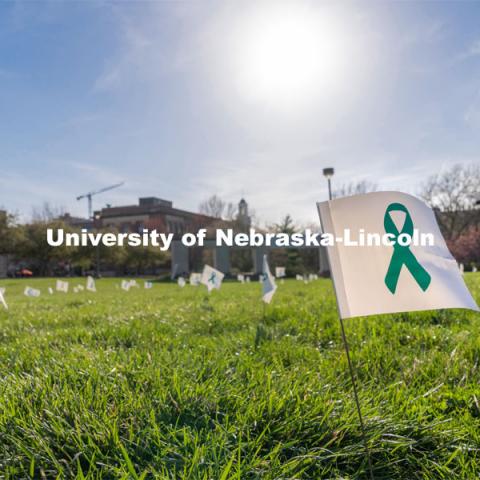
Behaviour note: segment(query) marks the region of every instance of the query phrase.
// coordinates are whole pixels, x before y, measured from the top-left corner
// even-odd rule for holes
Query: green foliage
[[[208,296],[203,288],[156,283],[151,290],[133,288],[128,294],[118,288],[119,280],[103,279],[97,282],[97,294],[88,292],[47,295],[46,290],[53,280],[1,280],[10,310],[0,310],[2,333],[0,344],[0,477],[8,479],[46,478],[109,479],[367,479],[367,467],[339,328],[331,282],[323,279],[309,284],[289,280],[280,285],[272,304],[263,308],[259,283],[228,283]],[[376,479],[474,479],[480,470],[480,339],[479,314],[463,311],[441,311],[373,317],[345,321],[357,376]],[[466,274],[466,279],[476,299],[480,300],[480,274]],[[44,292],[40,298],[27,298],[21,295],[26,283]]]

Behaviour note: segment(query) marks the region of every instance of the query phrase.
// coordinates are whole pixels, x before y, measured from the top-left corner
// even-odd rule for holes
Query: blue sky
[[[173,200],[177,207],[196,210],[200,201],[215,193],[236,203],[243,194],[262,221],[277,221],[288,212],[299,222],[317,222],[315,202],[327,196],[321,168],[335,166],[335,184],[366,179],[384,188],[416,193],[426,177],[457,163],[478,163],[480,147],[480,2],[300,2],[294,4],[247,2],[0,2],[0,205],[27,218],[33,206],[48,202],[74,214],[86,215],[86,204],[74,198],[81,193],[125,180],[126,186],[95,198],[93,207],[136,203],[137,197],[153,195]],[[261,90],[254,74],[258,30],[250,26],[274,23],[287,8],[301,8],[303,17],[313,19],[320,48],[327,45],[335,58],[324,60],[320,51],[312,53],[321,59],[312,81],[296,83],[268,77]],[[298,71],[295,52],[287,58]]]

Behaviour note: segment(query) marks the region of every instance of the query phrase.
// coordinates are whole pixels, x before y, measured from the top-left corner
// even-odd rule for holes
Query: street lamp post
[[[97,244],[95,248],[95,255],[96,259],[95,264],[95,275],[98,280],[101,276],[100,267],[100,251],[99,244]],[[100,220],[100,215],[97,214],[93,217],[96,223]],[[98,226],[97,228],[97,232],[99,230]]]
[[[332,178],[334,174],[334,168],[330,167],[328,168],[324,168],[323,171],[323,175],[327,178],[328,186],[329,200],[332,200],[331,177]]]

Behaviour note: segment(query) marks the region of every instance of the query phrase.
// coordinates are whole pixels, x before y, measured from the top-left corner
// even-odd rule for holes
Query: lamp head
[[[323,175],[328,179],[330,179],[334,174],[334,168],[330,167],[328,168],[324,168],[323,171]]]

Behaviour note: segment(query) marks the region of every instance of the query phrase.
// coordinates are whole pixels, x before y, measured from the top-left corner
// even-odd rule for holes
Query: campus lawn
[[[159,479],[367,479],[367,467],[339,328],[332,286],[328,279],[305,284],[291,279],[280,285],[272,305],[262,308],[259,283],[228,283],[208,296],[203,287],[179,287],[175,284],[155,284],[151,291],[140,288],[125,292],[118,288],[119,280],[105,279],[97,282],[97,294],[86,292],[48,295],[47,288],[54,280],[0,280],[10,311],[0,310],[0,478]],[[441,311],[346,320],[346,328],[359,378],[359,390],[376,479],[472,479],[480,476],[480,314],[464,311]],[[480,274],[464,275],[476,300],[480,302]],[[27,298],[22,294],[26,285],[43,290],[40,298]],[[71,279],[72,286],[84,280]]]

